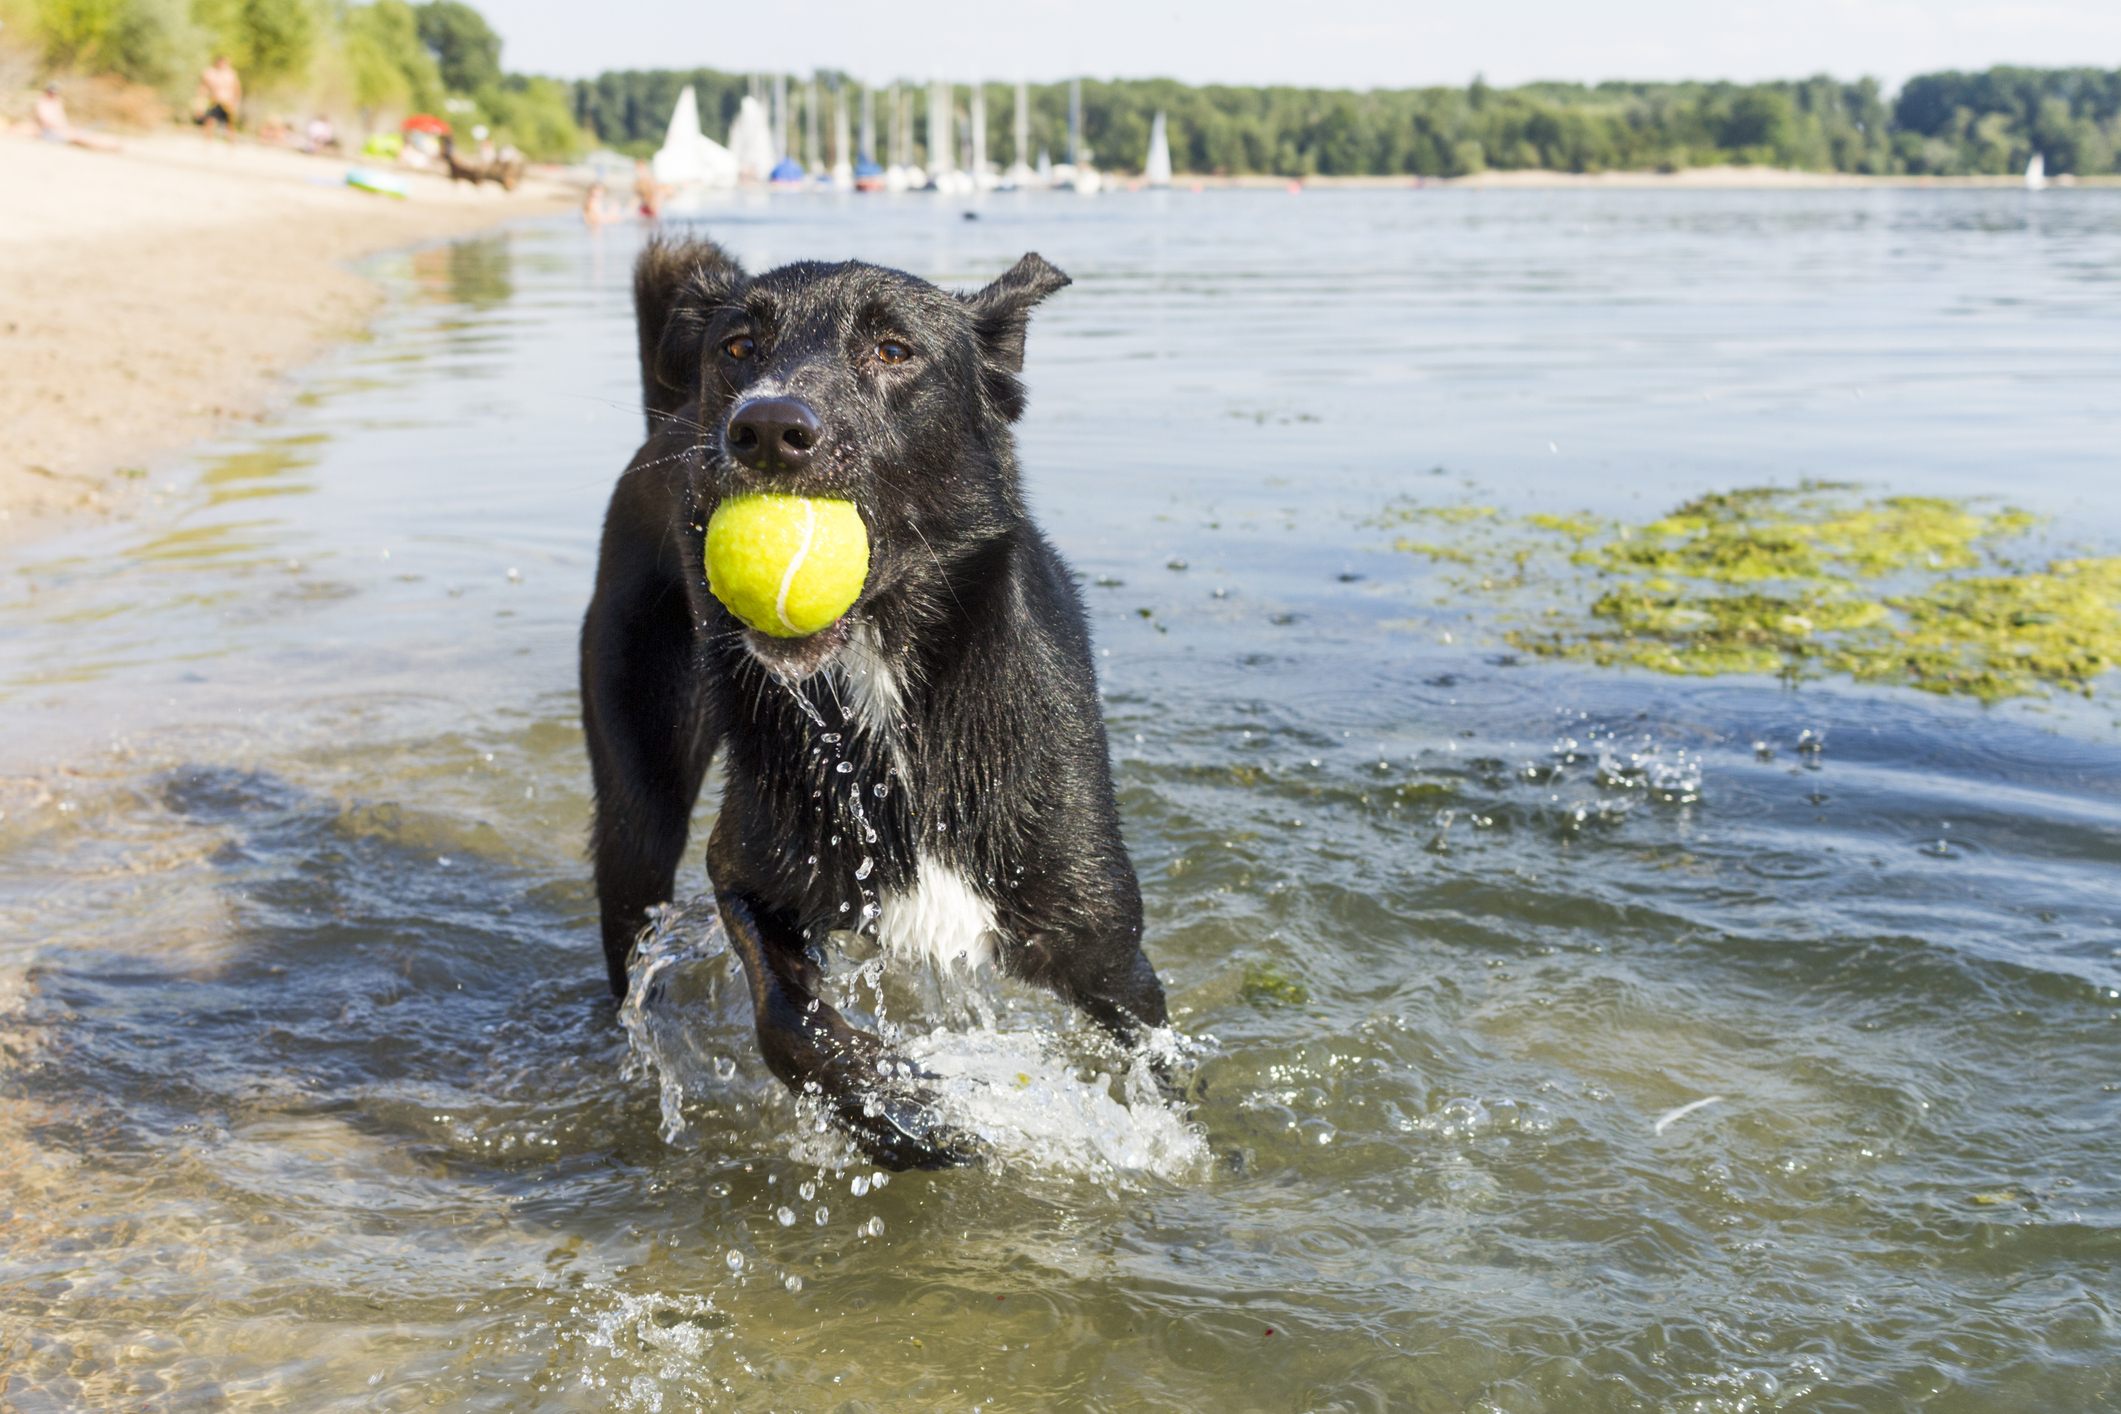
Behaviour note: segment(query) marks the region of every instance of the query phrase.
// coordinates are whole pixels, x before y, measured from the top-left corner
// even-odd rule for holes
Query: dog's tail
[[[733,283],[743,274],[736,261],[713,242],[699,237],[656,235],[645,245],[635,264],[634,291],[643,403],[649,433],[653,435],[668,417],[695,395],[699,351],[692,350],[688,370],[683,359],[675,366],[663,343],[673,313],[688,293]]]

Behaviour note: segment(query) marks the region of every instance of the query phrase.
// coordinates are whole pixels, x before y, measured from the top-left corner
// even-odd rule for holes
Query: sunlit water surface
[[[964,286],[1037,248],[1077,279],[1034,320],[1023,450],[1036,511],[1086,580],[1126,822],[1181,1033],[1188,1108],[1170,1108],[1032,993],[891,978],[884,1002],[998,1149],[990,1167],[877,1181],[814,1130],[762,1072],[714,930],[678,909],[648,952],[654,1003],[621,1016],[605,997],[583,841],[587,796],[572,660],[604,497],[638,435],[626,274],[636,234],[551,224],[376,262],[393,302],[373,337],[306,373],[292,407],[156,473],[157,505],[133,522],[16,552],[0,597],[0,1373],[18,1410],[1723,1410],[2079,1410],[2120,1400],[2121,778],[2113,696],[1992,708],[1889,690],[1685,680],[1520,662],[1366,518],[1404,494],[1642,517],[1701,491],[1828,476],[1886,491],[2004,497],[2102,554],[2121,544],[2121,192],[2052,192],[1180,194],[958,203],[781,199],[708,212],[705,225],[751,264],[856,255]],[[857,955],[835,963],[852,1002],[877,1001]]]

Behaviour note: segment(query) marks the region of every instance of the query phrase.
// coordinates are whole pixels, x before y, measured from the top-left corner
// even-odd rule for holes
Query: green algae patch
[[[1251,1005],[1301,1006],[1309,1001],[1308,990],[1299,982],[1287,976],[1272,963],[1255,963],[1246,965],[1240,989],[1241,999]]]
[[[1691,675],[1768,673],[1793,681],[1832,674],[1990,701],[2062,690],[2085,693],[2121,660],[2121,558],[2078,558],[2035,567],[2006,553],[2029,539],[2037,523],[2025,512],[1936,497],[1863,498],[1850,484],[1807,482],[1795,488],[1748,488],[1702,496],[1645,525],[1547,513],[1499,524],[1486,507],[1387,508],[1393,525],[1414,519],[1471,533],[1397,542],[1398,549],[1466,570],[1445,580],[1454,590],[1505,604],[1509,645],[1532,654]],[[1525,612],[1535,592],[1548,607]]]

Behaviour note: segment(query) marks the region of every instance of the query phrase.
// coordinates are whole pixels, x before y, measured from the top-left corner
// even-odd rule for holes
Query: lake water
[[[372,338],[305,372],[292,406],[162,469],[139,519],[13,552],[0,595],[0,1370],[14,1409],[1651,1411],[2113,1409],[2121,1384],[2121,750],[2114,693],[1987,706],[1900,689],[1660,676],[1523,660],[1372,518],[1400,496],[1645,519],[1700,492],[1825,477],[1885,492],[2007,498],[2064,547],[2121,550],[2121,191],[1186,193],[986,200],[736,201],[701,220],[749,264],[853,255],[972,285],[1036,248],[1077,279],[1034,318],[1022,445],[1034,508],[1087,583],[1126,826],[1149,906],[1148,945],[1190,1046],[1183,1111],[1097,1075],[1056,1008],[997,992],[930,1044],[989,1094],[994,1165],[877,1183],[805,1126],[758,1065],[712,933],[690,912],[665,920],[670,1010],[623,1021],[606,997],[583,844],[587,796],[572,656],[605,496],[639,435],[627,283],[636,234],[551,223],[373,262],[392,299]]]

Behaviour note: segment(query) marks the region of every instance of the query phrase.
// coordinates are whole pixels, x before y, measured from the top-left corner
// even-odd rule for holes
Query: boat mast
[[[835,78],[831,84],[833,124],[832,141],[832,174],[835,184],[845,184],[852,181],[852,162],[849,136],[850,120],[848,111],[849,99],[845,78]]]
[[[1027,81],[1019,80],[1016,86],[1014,123],[1014,162],[1020,168],[1028,167],[1029,161],[1028,149],[1030,124]]]
[[[952,108],[954,97],[951,85],[942,80],[931,81],[929,101],[928,169],[931,176],[954,169],[953,153]]]
[[[1083,164],[1081,133],[1082,119],[1081,94],[1081,79],[1075,78],[1070,80],[1069,99],[1069,161],[1072,166],[1079,167]]]
[[[818,87],[814,78],[806,84],[804,89],[805,107],[805,165],[808,172],[814,175],[822,169],[822,159],[820,139],[819,102]]]

